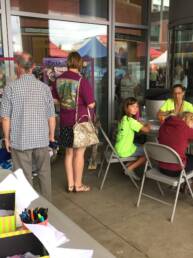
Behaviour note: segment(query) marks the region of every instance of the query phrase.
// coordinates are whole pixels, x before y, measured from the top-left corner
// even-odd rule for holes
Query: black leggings
[[[172,177],[179,177],[181,171],[173,171],[162,168],[160,168],[160,172],[165,175]],[[185,170],[187,173],[193,170],[193,155],[186,155],[187,159],[187,161],[186,165]]]

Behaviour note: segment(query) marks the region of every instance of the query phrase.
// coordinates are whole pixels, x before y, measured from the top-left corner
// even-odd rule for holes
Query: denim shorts
[[[132,157],[140,157],[145,155],[144,150],[142,145],[136,144],[137,149],[136,150],[131,156]]]

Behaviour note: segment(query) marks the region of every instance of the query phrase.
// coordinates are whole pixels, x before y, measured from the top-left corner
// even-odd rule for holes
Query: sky
[[[70,22],[63,21],[49,20],[48,24],[49,26],[49,40],[58,46],[61,46],[62,49],[69,51],[73,49],[74,45],[79,43],[88,38],[99,35],[107,35],[107,26],[105,25],[86,24],[82,23]],[[14,51],[22,51],[21,29],[20,26],[20,18],[17,16],[12,16],[12,28],[14,47]],[[47,30],[42,31],[42,32],[47,34]],[[39,32],[40,33],[41,33],[41,29],[40,27]],[[34,28],[33,31],[35,32]],[[37,34],[38,35],[38,31]]]
[[[73,45],[80,42],[84,39],[92,37],[98,35],[106,35],[107,33],[107,27],[104,25],[87,24],[71,22],[60,21],[50,20],[49,23],[49,31],[50,41],[61,45],[63,49],[68,50],[72,50]]]

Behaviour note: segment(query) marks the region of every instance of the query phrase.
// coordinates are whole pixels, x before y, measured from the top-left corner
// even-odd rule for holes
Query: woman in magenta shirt
[[[80,76],[80,72],[82,65],[82,59],[78,52],[71,52],[68,57],[67,63],[68,71],[65,72],[57,78],[52,90],[53,97],[60,103],[60,130],[61,142],[62,146],[66,149],[64,161],[68,184],[68,191],[70,192],[74,191],[78,192],[89,191],[90,187],[82,183],[82,177],[84,165],[84,153],[86,148],[73,148],[73,127],[75,123],[76,103],[77,90],[79,85],[78,112],[78,119],[82,122],[89,120],[85,117],[81,118],[83,115],[87,115],[87,108],[93,109],[95,105],[94,98],[93,90],[88,81]]]

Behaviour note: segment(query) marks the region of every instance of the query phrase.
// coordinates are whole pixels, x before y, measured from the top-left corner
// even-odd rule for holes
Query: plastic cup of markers
[[[48,217],[47,219],[41,222],[37,223],[33,223],[33,225],[42,225],[47,226],[48,222]],[[32,224],[30,223],[26,223],[22,222],[22,228],[26,230],[27,229],[28,231],[28,228],[24,225],[28,224]]]
[[[39,225],[43,225],[47,226],[48,222],[48,218],[42,222],[36,223]]]
[[[35,223],[39,225],[43,225],[47,226],[48,222],[48,218],[42,222],[37,223]]]

